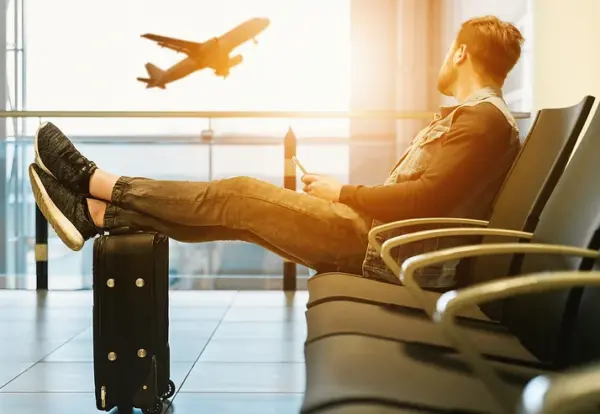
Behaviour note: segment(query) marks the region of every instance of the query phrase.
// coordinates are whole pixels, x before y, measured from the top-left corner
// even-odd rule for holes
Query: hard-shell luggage
[[[164,400],[174,395],[176,386],[170,379],[169,314],[169,249],[168,238],[158,233],[142,232],[138,233],[103,235],[95,239],[93,257],[93,328],[95,392],[98,409],[106,412],[118,406],[120,412],[127,412],[134,408],[140,408],[146,413],[158,413],[162,411]]]

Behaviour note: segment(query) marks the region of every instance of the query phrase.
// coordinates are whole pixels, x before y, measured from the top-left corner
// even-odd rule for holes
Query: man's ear
[[[454,54],[454,65],[458,65],[462,63],[466,60],[467,56],[467,48],[465,44],[461,44],[456,50]]]

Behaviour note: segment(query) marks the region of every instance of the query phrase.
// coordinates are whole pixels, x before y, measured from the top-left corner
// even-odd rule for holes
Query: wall
[[[505,98],[511,109],[521,111],[530,111],[531,103],[530,94],[532,86],[529,71],[529,62],[533,59],[530,52],[532,43],[528,35],[529,30],[527,18],[527,13],[532,0],[442,0],[443,5],[442,24],[443,28],[441,44],[444,48],[438,53],[445,54],[450,43],[454,40],[462,23],[470,18],[488,15],[493,15],[517,25],[524,35],[526,39],[521,59],[509,75],[504,88]],[[440,102],[445,105],[450,105],[454,103],[453,98],[441,97]]]
[[[455,104],[453,98],[442,97],[435,89],[436,76],[443,57],[463,21],[473,17],[491,14],[516,24],[526,37],[521,59],[508,78],[504,90],[505,98],[513,111],[534,111],[540,108],[571,105],[577,102],[586,94],[595,95],[600,101],[600,24],[595,23],[600,13],[600,0],[377,0],[377,7],[373,7],[373,0],[352,0],[352,109],[395,109],[399,111],[431,111],[442,105]],[[399,120],[394,124],[378,121],[352,121],[351,169],[350,180],[355,183],[374,184],[383,181],[396,158],[427,120]],[[528,131],[529,121],[520,123],[523,136]]]
[[[600,76],[596,70],[600,65],[600,25],[594,25],[593,17],[600,16],[600,0],[378,0],[375,8],[372,0],[352,0],[352,38],[353,44],[352,109],[395,109],[399,111],[433,111],[440,105],[453,105],[455,99],[441,96],[435,89],[438,71],[448,47],[454,39],[462,22],[474,16],[493,15],[517,25],[526,39],[520,61],[509,75],[504,88],[504,96],[510,108],[515,111],[534,111],[541,107],[572,105],[585,94],[596,94],[600,100]],[[351,181],[371,184],[383,181],[399,154],[403,152],[418,130],[427,124],[427,120],[400,120],[393,125],[379,121],[353,121],[352,135],[354,143],[351,150]],[[520,121],[522,136],[528,132],[530,121]],[[389,141],[389,136],[394,134],[395,142]]]
[[[436,89],[437,76],[444,54],[437,53],[441,48],[441,25],[437,23],[441,17],[441,5],[439,0],[397,0],[397,59],[395,75],[396,79],[396,110],[408,112],[416,111],[423,112],[431,112],[437,109],[439,98]],[[396,122],[396,157],[401,156],[409,143],[420,130],[428,124],[431,119],[403,119]]]
[[[525,37],[525,41],[520,60],[509,74],[503,89],[504,98],[511,110],[528,112],[532,109],[533,79],[533,72],[532,68],[534,44],[532,25],[532,0],[442,0],[443,7],[441,19],[442,33],[441,48],[438,53],[445,54],[449,45],[454,40],[462,23],[470,18],[488,15],[492,15],[516,25]],[[525,137],[531,124],[530,120],[518,120],[521,136]],[[454,98],[440,96],[439,105],[451,105],[455,103]]]
[[[534,109],[572,105],[580,101],[584,95],[590,94],[600,98],[600,28],[598,18],[600,14],[600,0],[533,0],[533,28],[535,46],[533,53],[534,58],[533,105]]]
[[[357,111],[366,110],[393,111],[395,106],[396,30],[396,0],[376,0],[377,7],[373,7],[373,0],[351,0],[351,110]],[[354,184],[373,185],[383,183],[395,161],[394,153],[395,142],[395,124],[394,120],[364,119],[352,119],[350,131],[350,164],[349,181]]]

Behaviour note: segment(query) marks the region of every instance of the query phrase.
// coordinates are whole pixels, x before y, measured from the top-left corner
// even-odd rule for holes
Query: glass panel
[[[350,39],[349,24],[350,2],[337,0],[260,0],[249,2],[245,0],[172,0],[167,8],[163,1],[155,0],[105,1],[90,5],[77,0],[54,0],[50,2],[26,2],[28,63],[27,72],[27,101],[29,109],[60,110],[167,110],[171,111],[210,110],[307,110],[316,111],[348,109],[350,92]],[[227,80],[215,76],[212,69],[207,69],[167,85],[167,90],[145,88],[135,77],[146,76],[144,65],[149,61],[166,70],[185,56],[159,47],[152,41],[140,38],[141,34],[150,32],[195,42],[204,42],[229,30],[252,17],[268,17],[271,25],[257,37],[258,45],[247,42],[231,53],[244,55],[244,63],[232,69]],[[144,123],[134,119],[124,119],[116,123],[103,123],[104,133],[146,133]],[[253,132],[251,125],[262,125],[258,120],[218,120],[220,130]],[[172,120],[161,119],[154,122],[154,133],[172,133]],[[195,123],[177,122],[178,132],[196,133],[198,129]],[[313,130],[322,128],[329,123],[347,125],[348,121],[315,121]],[[263,124],[278,124],[272,120]]]
[[[54,0],[50,2],[26,2],[26,60],[11,51],[7,55],[8,92],[13,101],[17,94],[29,110],[152,111],[347,111],[350,105],[350,0],[220,0],[172,0],[167,8],[160,0],[103,1],[90,4],[76,0]],[[298,138],[297,156],[310,171],[334,176],[347,183],[350,178],[350,123],[349,119],[243,118],[210,118],[196,119],[168,118],[82,118],[26,119],[22,128],[13,120],[7,120],[8,141],[0,151],[4,190],[0,221],[6,234],[0,245],[9,277],[0,277],[0,286],[35,288],[34,235],[34,205],[27,174],[28,164],[33,160],[31,137],[42,121],[54,121],[103,168],[118,174],[170,180],[205,180],[248,175],[282,186],[284,165],[282,139],[291,126]],[[282,259],[260,247],[240,242],[189,244],[172,241],[171,246],[171,282],[173,288],[271,288],[281,281]],[[258,38],[258,45],[248,42],[234,52],[242,54],[245,61],[224,81],[209,68],[168,85],[166,90],[145,88],[135,77],[146,76],[145,63],[149,61],[166,70],[185,56],[159,47],[139,35],[150,32],[201,43],[226,32],[250,17],[268,17],[272,23]],[[353,122],[352,177],[367,185],[379,184],[412,137],[428,120],[382,121]],[[530,17],[522,0],[501,1],[461,0],[461,8],[446,7],[439,18],[447,29],[439,34],[445,49],[462,21],[476,15],[493,14],[515,22],[530,36]],[[71,252],[50,232],[50,289],[91,288],[91,242],[80,252]],[[528,109],[531,101],[531,43],[526,44],[522,60],[506,82],[507,100],[513,109]],[[7,17],[7,40],[9,44],[22,37],[14,27],[14,0],[9,1]],[[372,89],[388,87],[388,83],[368,78]],[[212,147],[206,139],[208,129],[214,134]],[[403,91],[397,78],[393,81],[398,94]],[[298,267],[299,276],[306,277],[309,270]],[[25,79],[21,78],[20,65],[26,64]],[[374,95],[372,105],[379,106],[381,100]],[[366,57],[361,63],[374,64]],[[423,87],[423,97],[431,93]]]
[[[6,24],[5,28],[6,32],[6,36],[7,48],[9,52],[16,47],[15,28],[15,2],[18,0],[9,0],[3,3],[6,8]]]
[[[73,140],[78,149],[95,161],[101,168],[120,175],[144,177],[163,180],[203,181],[243,175],[259,178],[279,186],[283,186],[283,136],[269,143],[253,141],[253,137],[247,137],[248,144],[244,145],[226,143],[220,144],[217,138],[213,144],[178,136],[158,136],[115,138],[90,135],[89,130],[87,135],[75,136]],[[172,289],[208,288],[245,288],[262,289],[280,287],[283,265],[282,259],[261,247],[243,242],[184,243],[170,241],[170,275]],[[35,205],[27,172],[28,165],[34,159],[32,134],[6,143],[2,146],[6,155],[6,213],[5,217],[7,268],[5,277],[0,277],[0,287],[35,289]],[[81,251],[73,252],[62,243],[53,230],[49,227],[49,289],[90,289],[92,285],[92,256],[93,243],[88,242]],[[335,176],[347,181],[349,151],[344,139],[341,144],[324,144],[314,139],[299,139],[297,153],[304,163],[314,171]],[[71,133],[74,124],[67,119],[55,119],[58,126],[68,125],[64,132]],[[298,274],[301,279],[309,276],[309,270],[299,265]],[[297,189],[303,188],[298,176]]]
[[[5,233],[5,265],[7,277],[0,277],[0,284],[10,288],[18,288],[25,287],[29,281],[24,276],[35,274],[35,261],[33,251],[35,242],[34,233],[34,203],[25,168],[33,157],[32,146],[25,142],[11,140],[3,143],[0,152],[6,156],[6,167],[4,179],[5,194],[4,203],[5,215],[1,218]]]
[[[181,139],[183,135],[189,138],[200,138],[201,132],[209,127],[209,123],[207,119],[139,118],[134,119],[130,118],[47,118],[40,119],[30,118],[26,120],[27,130],[31,133],[35,131],[41,123],[47,121],[55,123],[70,136],[95,138],[99,140],[117,141],[128,140],[145,140],[157,136],[167,136],[174,140]]]
[[[13,52],[7,52],[6,61],[6,79],[7,85],[6,108],[8,110],[16,110],[15,103],[15,97],[16,83],[15,76],[16,54]],[[19,121],[16,119],[6,119],[6,132],[8,137],[14,137],[15,133],[18,129],[17,122]]]

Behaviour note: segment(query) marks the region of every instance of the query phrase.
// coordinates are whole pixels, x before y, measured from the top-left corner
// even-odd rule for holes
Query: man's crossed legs
[[[338,271],[360,274],[366,248],[370,221],[345,204],[329,202],[315,197],[285,189],[250,177],[238,177],[208,182],[162,181],[144,178],[120,177],[101,170],[91,161],[82,155],[55,125],[48,122],[39,128],[35,140],[36,161],[29,169],[30,179],[37,204],[62,241],[73,250],[81,249],[86,240],[104,232],[124,228],[134,231],[157,231],[175,240],[186,242],[205,242],[223,240],[240,240],[260,245],[285,258],[321,272]]]

